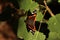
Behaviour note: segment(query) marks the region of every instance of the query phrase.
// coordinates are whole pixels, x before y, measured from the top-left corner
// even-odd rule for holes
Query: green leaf
[[[36,31],[34,35],[33,36],[31,32],[30,32],[27,34],[24,40],[44,40],[45,39],[45,35],[42,34],[44,33],[41,33],[37,31]]]
[[[49,40],[60,40],[60,14],[57,14],[57,15],[50,18],[48,22],[48,26],[50,27],[48,27],[51,33],[49,35]]]
[[[37,11],[37,15],[36,19],[37,21],[41,21],[43,18],[42,12]]]
[[[60,14],[58,14],[55,16],[50,18],[48,22],[49,27],[50,31],[54,32],[58,32],[59,34],[60,30]]]
[[[60,40],[60,34],[56,32],[51,32],[50,31],[48,40]]]
[[[18,37],[23,38],[24,38],[24,37],[27,32],[26,26],[24,21],[25,19],[25,17],[21,17],[19,21],[18,31],[17,35],[18,33]]]
[[[28,11],[30,8],[31,11],[35,9],[37,6],[38,8],[38,4],[31,0],[20,0],[20,9],[25,9],[23,10]]]

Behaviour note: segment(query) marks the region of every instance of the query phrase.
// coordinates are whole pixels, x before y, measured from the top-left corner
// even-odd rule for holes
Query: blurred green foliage
[[[57,1],[60,3],[60,0]]]

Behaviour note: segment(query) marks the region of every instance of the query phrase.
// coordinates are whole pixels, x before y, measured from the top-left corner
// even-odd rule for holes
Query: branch
[[[54,16],[54,14],[51,10],[47,5],[46,1],[44,0],[44,3],[47,10],[51,16]]]

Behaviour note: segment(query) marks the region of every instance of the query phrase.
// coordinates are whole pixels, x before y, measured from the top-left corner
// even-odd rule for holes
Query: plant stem
[[[46,1],[44,0],[44,3],[47,10],[51,16],[54,16],[53,12],[51,10],[47,5]]]

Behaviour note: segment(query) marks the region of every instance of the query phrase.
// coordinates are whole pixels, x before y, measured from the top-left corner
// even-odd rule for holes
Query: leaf
[[[34,10],[37,6],[38,8],[38,4],[31,0],[21,0],[20,3],[20,9],[25,9],[23,10],[28,11],[30,8],[31,11]]]
[[[24,38],[25,35],[27,31],[25,23],[24,24],[25,17],[21,17],[19,21],[18,31],[17,35],[18,33],[18,37],[23,38]]]
[[[60,40],[60,37],[56,35],[60,35],[60,14],[57,14],[57,15],[50,18],[48,22],[48,26],[50,27],[48,27],[51,33],[49,34],[51,37],[50,36],[51,40],[58,40],[56,39]],[[55,35],[56,38],[54,38]],[[52,37],[52,35],[53,35],[53,36]],[[50,40],[50,39],[49,38],[49,40]]]
[[[59,32],[60,28],[60,14],[58,14],[55,16],[50,18],[48,22],[49,27],[50,31],[54,32],[58,32],[59,34],[60,30]]]
[[[37,11],[37,15],[36,19],[37,21],[41,21],[43,18],[42,12]]]
[[[60,40],[60,34],[56,32],[51,32],[50,31],[48,40]]]
[[[44,40],[45,39],[45,35],[42,34],[44,33],[41,33],[37,31],[36,31],[34,35],[33,36],[31,32],[30,32],[26,35],[25,40]]]

